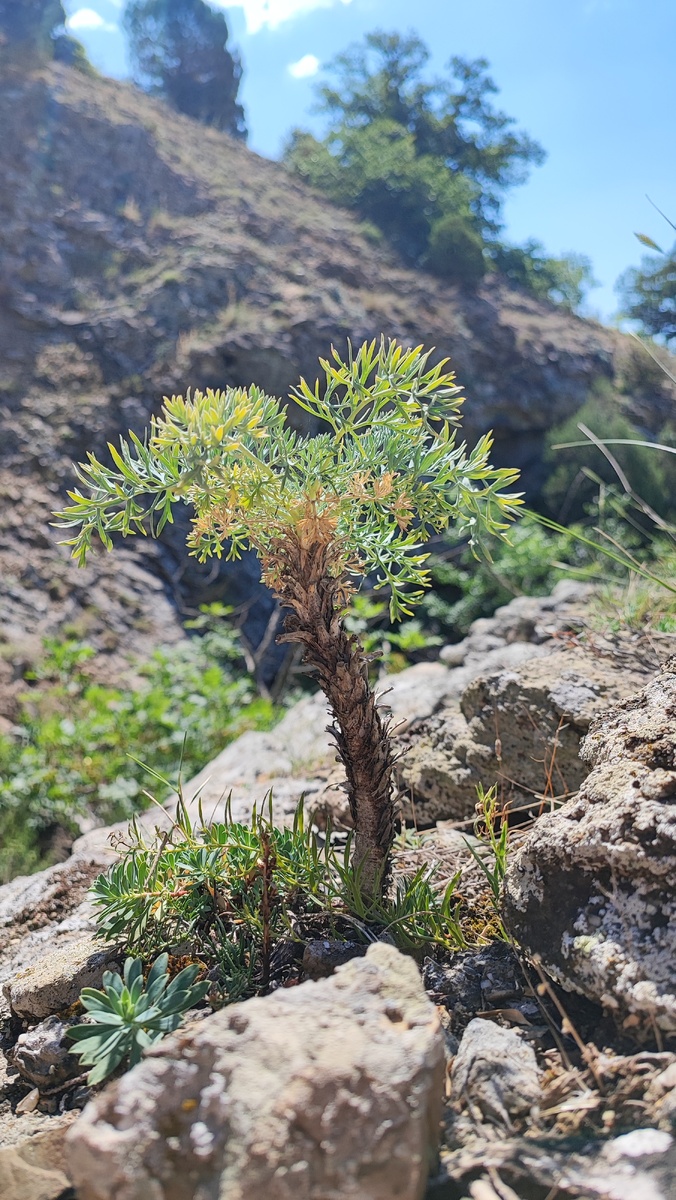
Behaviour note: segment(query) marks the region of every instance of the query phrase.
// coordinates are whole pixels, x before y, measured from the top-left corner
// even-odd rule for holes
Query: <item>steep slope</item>
[[[403,269],[390,252],[368,241],[356,221],[294,181],[280,165],[261,159],[224,135],[182,118],[128,86],[55,66],[30,76],[5,77],[0,83],[0,256],[0,488],[4,502],[0,522],[0,611],[11,646],[67,622],[110,650],[123,643],[126,650],[181,634],[175,611],[219,594],[228,568],[200,569],[183,551],[183,525],[169,532],[161,546],[133,546],[123,556],[97,562],[83,575],[74,569],[49,528],[49,510],[61,502],[72,460],[131,426],[141,429],[163,394],[193,386],[258,383],[281,395],[300,373],[312,375],[327,346],[386,334],[435,346],[452,359],[469,395],[465,420],[470,433],[495,428],[498,458],[524,468],[526,481],[536,485],[543,432],[579,408],[595,379],[613,377],[624,339],[598,324],[578,319],[490,280],[472,296],[432,278]],[[251,570],[239,568],[234,600],[249,595]],[[255,612],[251,635],[255,641],[269,612],[263,602]]]

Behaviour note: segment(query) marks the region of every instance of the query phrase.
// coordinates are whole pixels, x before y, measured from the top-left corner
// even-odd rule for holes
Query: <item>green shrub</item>
[[[232,630],[219,628],[209,613],[202,616],[210,624],[205,636],[157,650],[148,663],[139,667],[139,687],[110,687],[92,681],[86,668],[95,651],[76,640],[46,642],[46,657],[32,674],[32,686],[24,695],[16,735],[0,737],[0,817],[6,832],[0,850],[0,882],[21,871],[36,870],[40,864],[40,845],[51,827],[59,825],[76,834],[79,820],[89,815],[104,823],[124,819],[145,806],[148,775],[144,764],[166,776],[195,773],[231,740],[248,728],[268,728],[275,718],[273,706],[258,697],[252,680],[245,673]],[[169,784],[158,798],[165,799],[170,793]]]
[[[483,251],[484,242],[479,230],[470,223],[464,214],[448,213],[433,223],[430,231],[425,262],[430,271],[453,282],[470,286],[476,285],[486,273],[487,265]]]
[[[594,556],[576,539],[576,529],[552,534],[526,516],[510,531],[509,539],[487,544],[490,557],[477,562],[468,546],[456,546],[433,556],[429,563],[433,586],[421,603],[420,609],[425,628],[451,642],[465,635],[474,619],[492,615],[496,608],[507,603],[517,595],[547,595],[561,578],[593,576],[596,570]]]
[[[302,378],[291,397],[326,430],[314,436],[300,436],[288,427],[284,405],[255,386],[169,398],[142,441],[134,432],[117,447],[109,445],[112,467],[99,462],[93,454],[75,470],[83,489],[69,492],[71,505],[58,516],[79,563],[84,563],[95,537],[112,550],[112,534],[160,533],[178,503],[191,503],[194,514],[188,545],[202,562],[211,556],[237,558],[246,547],[254,550],[262,566],[262,578],[286,611],[284,640],[301,645],[305,664],[314,671],[335,719],[331,729],[347,778],[346,789],[355,827],[355,869],[369,898],[381,893],[386,884],[395,820],[392,773],[394,762],[389,725],[368,682],[368,661],[358,639],[342,624],[350,597],[370,575],[376,588],[388,588],[391,619],[408,616],[429,583],[424,543],[450,527],[469,536],[478,554],[484,536],[504,536],[522,501],[511,489],[519,473],[490,465],[491,435],[482,436],[472,449],[456,438],[464,397],[445,361],[430,367],[430,353],[382,339],[349,351],[344,360],[333,348],[330,360],[320,360],[323,378],[312,387]]]
[[[589,504],[597,503],[600,483],[617,490],[619,485],[616,472],[597,447],[591,443],[579,445],[584,439],[578,426],[583,423],[600,439],[639,439],[640,435],[625,413],[621,399],[609,384],[599,384],[581,409],[565,422],[552,430],[547,438],[548,450],[546,456],[552,470],[543,491],[546,509],[561,522],[577,521],[585,517]],[[643,446],[611,445],[609,449],[632,485],[645,501],[664,515],[673,503],[665,487],[665,459],[669,458]],[[569,449],[555,449],[564,443],[578,443]]]
[[[181,795],[171,830],[150,836],[132,822],[123,858],[97,879],[92,890],[99,936],[125,945],[146,959],[163,947],[188,946],[191,955],[208,967],[223,1003],[239,999],[269,987],[275,947],[323,936],[368,942],[383,935],[408,952],[422,954],[435,946],[448,952],[466,946],[459,918],[460,899],[455,895],[458,876],[443,885],[436,870],[427,866],[407,879],[402,879],[382,897],[364,898],[358,875],[350,865],[350,840],[340,856],[332,849],[330,834],[320,846],[314,831],[306,825],[302,804],[298,807],[292,829],[274,827],[270,813],[254,811],[250,824],[232,821],[229,811],[224,822],[193,821]]]

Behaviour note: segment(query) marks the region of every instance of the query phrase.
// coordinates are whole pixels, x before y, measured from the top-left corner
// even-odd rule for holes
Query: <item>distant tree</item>
[[[659,252],[659,256],[645,256],[639,268],[630,268],[619,278],[618,288],[623,304],[623,315],[639,322],[644,332],[668,342],[676,338],[676,244],[670,252],[665,253],[650,239],[643,235],[637,235],[642,242]]]
[[[54,58],[89,72],[93,70],[82,45],[66,31],[66,15],[60,0],[0,0],[0,58],[5,61],[14,61],[22,65],[33,60],[47,60]]]
[[[330,126],[322,141],[301,130],[294,131],[284,154],[287,164],[311,184],[375,222],[410,260],[466,282],[480,277],[488,267],[482,252],[483,239],[497,235],[501,204],[506,189],[525,179],[530,165],[543,161],[544,153],[537,143],[515,128],[513,119],[492,107],[491,98],[497,89],[487,73],[487,60],[450,59],[448,78],[427,80],[423,74],[430,52],[417,36],[376,31],[335,59],[330,68],[336,83],[320,86],[318,109],[328,115]]]
[[[530,239],[522,246],[513,246],[497,243],[490,249],[490,256],[496,269],[513,283],[529,291],[538,298],[547,299],[572,312],[577,312],[583,304],[589,290],[598,285],[593,275],[591,261],[584,255],[571,252],[557,257],[548,256],[542,244],[534,239]]]
[[[55,61],[63,63],[89,75],[96,75],[97,72],[88,58],[85,48],[78,40],[68,33],[65,27],[57,27],[52,35],[53,49],[53,56]]]
[[[463,230],[476,233],[481,248],[480,227],[473,209],[478,190],[473,181],[463,174],[449,172],[441,161],[432,155],[417,155],[414,136],[403,126],[389,119],[380,118],[360,129],[345,128],[341,131],[339,151],[335,151],[332,136],[321,142],[309,134],[297,132],[287,160],[310,185],[328,193],[334,201],[357,210],[363,218],[376,224],[407,260],[418,263],[428,259],[432,227],[449,214],[457,216]],[[481,257],[479,276],[487,269]]]
[[[224,15],[215,11],[203,0],[128,0],[124,16],[124,26],[129,37],[130,49],[137,83],[149,92],[163,96],[178,111],[242,139],[247,135],[243,109],[237,99],[242,70],[239,56],[227,48],[229,32]]]
[[[52,34],[55,29],[64,26],[66,17],[60,0],[0,0],[0,47],[5,55],[20,57],[25,55],[34,56],[51,57],[53,48],[52,43]]]

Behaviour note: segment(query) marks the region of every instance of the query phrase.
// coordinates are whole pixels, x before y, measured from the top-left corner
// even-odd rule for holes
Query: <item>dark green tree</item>
[[[534,239],[530,239],[522,246],[511,246],[497,242],[490,250],[490,256],[496,269],[518,287],[522,287],[537,297],[550,300],[571,312],[577,312],[586,298],[588,290],[598,285],[593,275],[591,262],[586,256],[572,252],[555,257],[548,256],[542,244]]]
[[[242,72],[239,56],[227,47],[229,32],[224,14],[215,11],[203,0],[128,0],[124,16],[124,26],[128,35],[136,82],[151,93],[161,95],[178,111],[244,140],[247,133],[243,109],[237,98]]]
[[[31,60],[56,58],[81,67],[87,62],[85,52],[78,42],[67,33],[65,27],[66,17],[61,0],[0,0],[0,55],[3,61],[13,61],[24,63]]]
[[[303,131],[294,130],[284,156],[288,165],[310,183],[378,225],[408,259],[466,283],[479,278],[487,268],[482,251],[485,238],[493,238],[499,229],[500,207],[505,190],[526,178],[529,165],[543,161],[543,150],[524,133],[514,128],[514,120],[494,107],[491,99],[497,89],[487,73],[487,61],[452,58],[445,79],[429,79],[424,75],[430,52],[417,36],[376,31],[335,59],[330,69],[336,83],[320,86],[318,108],[329,118],[329,129],[322,141]]]
[[[623,308],[623,315],[640,323],[643,331],[651,336],[663,338],[667,343],[676,338],[676,244],[670,252],[645,257],[642,261],[640,268],[631,268],[624,273],[618,282]],[[653,243],[655,250],[659,248]]]

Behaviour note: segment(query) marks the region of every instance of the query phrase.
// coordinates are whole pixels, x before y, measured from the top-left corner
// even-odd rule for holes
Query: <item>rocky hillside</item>
[[[527,483],[536,487],[543,432],[578,409],[598,378],[612,379],[620,368],[625,339],[597,324],[573,317],[490,280],[472,296],[401,267],[389,251],[367,240],[357,221],[299,185],[277,164],[261,159],[228,137],[177,115],[126,85],[54,66],[32,75],[6,75],[0,83],[0,255],[2,260],[0,322],[0,601],[6,662],[22,654],[31,638],[66,624],[110,652],[181,636],[177,613],[219,593],[226,569],[199,568],[185,556],[180,523],[155,547],[138,547],[79,574],[56,545],[48,513],[62,502],[72,460],[131,426],[140,430],[165,393],[193,386],[258,383],[282,395],[300,373],[311,374],[328,345],[386,334],[434,346],[452,357],[469,395],[467,422],[471,433],[493,426],[500,459],[523,467]],[[251,592],[247,566],[238,569],[234,602]],[[659,393],[643,397],[644,410],[659,415],[667,399]],[[258,608],[252,636],[268,614]]]

